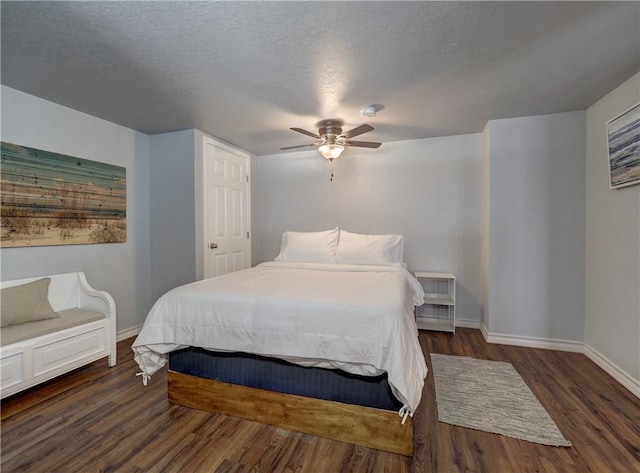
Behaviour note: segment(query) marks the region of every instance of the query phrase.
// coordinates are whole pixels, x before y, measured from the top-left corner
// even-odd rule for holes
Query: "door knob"
[[[218,247],[219,246],[215,243],[210,243],[209,247],[211,248],[209,249],[217,249]]]

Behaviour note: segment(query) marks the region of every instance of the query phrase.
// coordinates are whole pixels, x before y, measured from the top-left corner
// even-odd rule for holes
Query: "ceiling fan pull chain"
[[[330,180],[332,183],[334,175],[333,170],[333,162],[334,160],[332,159],[330,160],[331,164],[331,173]]]

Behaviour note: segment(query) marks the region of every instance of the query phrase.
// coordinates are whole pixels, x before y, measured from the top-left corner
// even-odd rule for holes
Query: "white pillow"
[[[337,226],[335,229],[319,232],[294,232],[288,231],[283,233],[280,254],[274,259],[277,261],[300,262],[321,263],[335,263],[336,250],[338,245],[339,229]]]
[[[402,235],[367,235],[352,233],[341,230],[336,255],[336,263],[341,264],[388,265],[401,266],[403,261],[403,251],[404,241]]]

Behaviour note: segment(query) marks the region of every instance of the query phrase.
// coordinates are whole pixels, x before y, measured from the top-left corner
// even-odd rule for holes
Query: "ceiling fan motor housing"
[[[342,134],[342,121],[338,120],[329,119],[327,120],[323,120],[317,123],[319,131],[318,133],[325,143],[335,143],[337,138]]]
[[[298,145],[281,148],[281,150],[286,150],[311,146],[316,146],[323,156],[328,153],[323,152],[322,149],[328,150],[330,146],[333,149],[339,149],[341,153],[345,146],[351,146],[369,148],[377,148],[382,144],[378,142],[355,141],[350,138],[375,130],[373,127],[367,124],[363,124],[343,133],[342,128],[344,121],[337,119],[327,119],[319,121],[316,125],[318,129],[318,133],[311,132],[301,128],[292,127],[290,130],[312,137],[319,141],[305,145]],[[326,158],[329,159],[335,159],[335,155],[334,158]]]

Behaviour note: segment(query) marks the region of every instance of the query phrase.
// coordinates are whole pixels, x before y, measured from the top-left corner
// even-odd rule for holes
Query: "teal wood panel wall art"
[[[126,168],[9,143],[1,142],[0,187],[1,204],[0,211],[1,233],[0,244],[3,248],[12,247],[108,243],[126,242]]]

